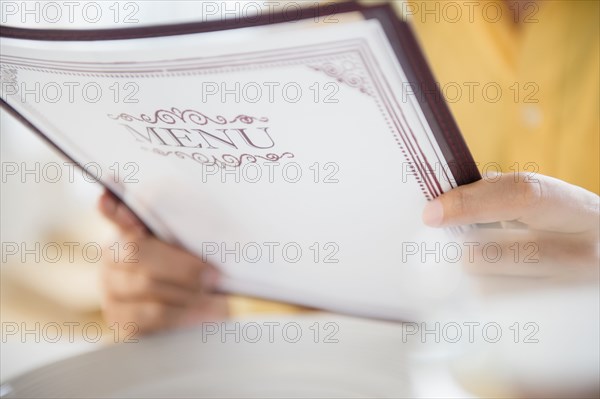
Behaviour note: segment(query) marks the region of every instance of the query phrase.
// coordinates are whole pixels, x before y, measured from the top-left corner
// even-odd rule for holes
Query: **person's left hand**
[[[490,176],[474,183],[458,187],[429,202],[423,212],[423,223],[435,227],[443,227],[484,223],[500,223],[509,229],[491,229],[475,228],[460,240],[477,246],[472,259],[461,259],[470,271],[489,273],[512,274],[545,274],[549,272],[570,272],[584,270],[597,273],[600,260],[600,197],[584,189],[554,178],[540,175],[530,176],[523,173]],[[487,246],[489,253],[481,252]]]
[[[133,324],[140,333],[148,333],[154,331],[224,318],[228,315],[226,296],[214,292],[219,275],[216,268],[181,248],[164,242],[149,233],[142,223],[128,208],[106,191],[100,200],[99,207],[103,215],[117,226],[121,236],[119,246],[129,251],[116,259],[112,258],[105,261],[102,270],[103,314],[109,323],[116,323],[119,328],[125,329]]]

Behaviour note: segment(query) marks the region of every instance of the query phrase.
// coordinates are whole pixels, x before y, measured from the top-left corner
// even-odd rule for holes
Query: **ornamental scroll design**
[[[3,96],[13,94],[17,94],[19,90],[18,85],[18,73],[17,69],[9,67],[5,65],[0,65],[0,94]]]
[[[270,120],[266,117],[256,117],[242,114],[232,118],[227,118],[223,115],[209,116],[199,111],[191,109],[181,110],[174,107],[169,110],[161,109],[156,111],[153,115],[143,114],[136,116],[130,114],[124,113],[116,115],[108,114],[108,117],[115,120],[122,120],[130,122],[135,121],[152,124],[163,123],[171,125],[180,122],[204,126],[210,123],[222,125],[238,122],[245,124],[251,124],[255,122],[267,122]]]
[[[344,60],[332,61],[328,61],[318,64],[309,64],[308,67],[316,71],[325,73],[328,76],[343,84],[356,89],[365,94],[373,97],[373,94],[368,82],[356,61],[349,59],[342,59]]]
[[[268,153],[264,155],[256,155],[244,153],[238,156],[231,154],[223,154],[219,156],[213,155],[208,156],[199,152],[189,153],[178,151],[166,151],[156,148],[149,149],[142,148],[153,153],[167,157],[168,156],[174,156],[180,159],[189,159],[205,166],[216,166],[221,168],[232,167],[240,167],[244,162],[249,163],[256,163],[262,160],[271,162],[275,162],[285,158],[294,158],[294,154],[289,152],[285,152],[279,155],[274,153]]]

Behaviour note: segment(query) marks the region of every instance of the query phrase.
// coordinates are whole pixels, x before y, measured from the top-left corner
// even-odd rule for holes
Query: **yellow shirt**
[[[514,23],[515,11],[506,1],[473,1],[465,0],[443,1],[412,0],[407,2],[393,1],[394,8],[411,23],[429,63],[481,171],[527,171],[550,175],[599,193],[600,80],[599,49],[599,3],[595,1],[531,1],[519,11],[520,23]],[[302,308],[233,296],[230,301],[232,315],[272,312],[288,313]],[[456,4],[462,13],[458,19]]]
[[[599,193],[600,80],[599,1],[554,1],[522,2],[526,6],[519,11],[520,24],[513,22],[517,9],[505,1],[426,1],[393,2],[397,11],[414,15],[406,18],[411,23],[466,141],[481,169],[494,170],[500,166],[503,173],[517,170],[530,171],[555,177]]]

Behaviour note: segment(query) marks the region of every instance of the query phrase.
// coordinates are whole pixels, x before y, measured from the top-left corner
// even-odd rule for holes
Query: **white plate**
[[[400,325],[323,315],[310,315],[296,318],[250,321],[231,321],[226,324],[219,323],[148,337],[138,342],[115,345],[45,366],[9,381],[1,387],[5,397],[115,398],[236,397],[395,397],[411,397],[405,360],[406,344],[402,344]]]

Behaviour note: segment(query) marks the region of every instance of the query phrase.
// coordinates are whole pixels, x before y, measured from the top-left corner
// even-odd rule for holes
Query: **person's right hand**
[[[116,327],[131,332],[132,324],[141,334],[172,327],[183,326],[206,321],[225,318],[228,314],[226,297],[212,292],[219,277],[217,270],[200,259],[180,248],[161,241],[148,232],[141,221],[122,203],[106,191],[100,199],[99,206],[101,213],[117,226],[121,234],[119,256],[103,261],[102,273],[103,313],[109,324],[117,323]]]

